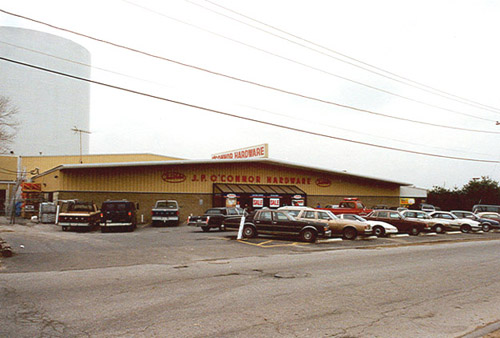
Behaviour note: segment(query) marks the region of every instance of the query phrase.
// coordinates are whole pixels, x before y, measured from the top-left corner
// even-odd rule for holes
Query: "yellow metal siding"
[[[13,156],[0,156],[0,181],[15,181],[17,177],[17,157]]]
[[[399,185],[390,183],[338,174],[324,173],[312,170],[305,170],[261,163],[213,163],[209,164],[194,164],[179,165],[98,168],[64,170],[59,175],[62,182],[61,190],[70,191],[99,191],[122,192],[148,192],[157,193],[161,192],[178,193],[212,193],[214,183],[236,184],[295,185],[301,189],[309,195],[330,196],[399,196]]]
[[[84,155],[81,157],[83,164],[96,163],[110,163],[133,162],[160,161],[181,160],[178,158],[152,154],[109,154],[107,155]],[[36,168],[39,168],[39,173],[42,173],[48,170],[63,164],[76,164],[80,163],[80,155],[69,155],[67,156],[31,156],[21,157],[21,166],[27,170],[28,172]]]

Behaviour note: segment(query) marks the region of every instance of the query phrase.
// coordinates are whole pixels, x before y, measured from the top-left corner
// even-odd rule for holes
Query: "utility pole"
[[[79,133],[80,149],[80,163],[83,163],[82,158],[82,133],[91,134],[91,132],[89,131],[84,130],[80,129],[75,126],[71,130],[75,132],[75,133]]]

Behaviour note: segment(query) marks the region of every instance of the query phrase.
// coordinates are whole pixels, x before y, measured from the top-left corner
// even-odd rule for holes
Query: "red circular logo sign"
[[[177,172],[166,172],[162,174],[162,180],[169,183],[180,183],[185,181],[186,180],[186,176],[184,174]]]

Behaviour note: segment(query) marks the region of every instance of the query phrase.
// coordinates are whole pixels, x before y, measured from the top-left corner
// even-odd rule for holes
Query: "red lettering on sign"
[[[316,181],[316,185],[320,187],[329,187],[332,183],[330,179],[328,178],[318,178]]]
[[[216,175],[212,175],[211,174],[210,179],[212,182],[216,182],[217,180],[217,176]]]
[[[232,175],[228,175],[227,177],[227,181],[229,182],[233,182],[234,181],[234,177]]]
[[[184,174],[177,172],[164,172],[162,175],[162,180],[169,183],[181,183],[185,181],[186,180],[186,176]]]
[[[203,173],[201,176],[201,181],[204,182],[207,180],[206,177],[205,173],[204,175]]]

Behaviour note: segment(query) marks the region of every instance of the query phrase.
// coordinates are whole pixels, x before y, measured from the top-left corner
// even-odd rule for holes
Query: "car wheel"
[[[434,226],[433,230],[437,233],[443,233],[444,231],[444,227],[443,229],[442,225],[438,224]]]
[[[243,236],[246,238],[251,238],[256,237],[256,231],[254,227],[250,225],[245,225],[243,229]]]
[[[302,241],[312,243],[314,243],[316,240],[317,235],[316,232],[311,229],[305,229],[300,233],[300,237]]]
[[[211,229],[210,228],[206,226],[202,226],[201,229],[204,231],[202,232],[207,232]]]
[[[375,226],[373,229],[374,235],[378,237],[382,237],[385,236],[385,229],[383,227],[379,226]]]
[[[353,228],[349,227],[348,227],[343,230],[343,238],[348,240],[352,240],[356,239],[357,235],[357,230]]]
[[[485,232],[489,232],[490,230],[490,224],[486,223],[483,223],[482,226],[482,230]]]
[[[469,233],[471,231],[471,227],[467,224],[463,224],[462,226],[461,224],[460,231],[463,233]]]
[[[410,235],[415,236],[419,235],[420,232],[418,228],[414,226],[415,227],[412,227],[409,233]]]

